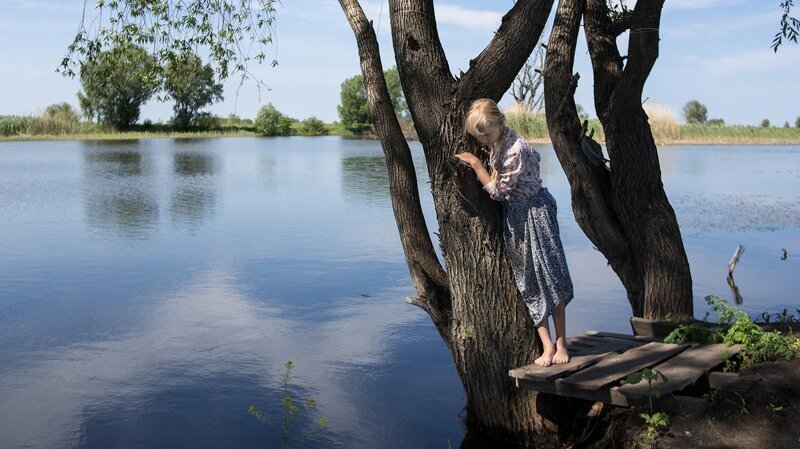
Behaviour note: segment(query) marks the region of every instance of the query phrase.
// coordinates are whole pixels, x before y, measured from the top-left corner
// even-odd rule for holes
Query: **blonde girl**
[[[534,362],[542,366],[568,363],[569,356],[565,334],[565,306],[573,299],[573,287],[559,234],[555,199],[542,185],[539,166],[540,156],[524,139],[506,125],[505,118],[495,102],[489,99],[478,99],[471,104],[466,121],[467,131],[486,147],[489,154],[489,172],[476,156],[466,151],[455,156],[470,166],[492,199],[502,203],[503,234],[505,250],[514,274],[517,287],[529,310],[544,348],[543,354]],[[552,314],[556,335],[555,344],[550,335],[548,319]]]

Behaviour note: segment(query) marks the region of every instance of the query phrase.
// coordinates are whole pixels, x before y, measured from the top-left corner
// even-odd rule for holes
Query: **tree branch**
[[[485,97],[497,100],[504,94],[531,53],[541,35],[553,4],[553,0],[519,0],[502,19],[501,24],[491,41],[477,57],[471,61],[467,73],[463,75],[461,88],[463,92],[467,92],[472,99]],[[526,36],[522,40],[519,36]]]
[[[391,29],[396,62],[406,99],[421,140],[426,143],[436,132],[430,123],[440,123],[445,111],[444,105],[451,94],[449,87],[454,81],[437,31],[433,0],[389,0]]]
[[[621,78],[619,87],[624,88],[631,101],[641,102],[644,85],[659,55],[659,31],[661,14],[665,0],[639,0],[635,6],[633,16],[628,49],[628,61]]]
[[[395,113],[384,77],[377,40],[372,25],[367,19],[357,0],[340,0],[340,4],[355,35],[358,46],[361,65],[371,116],[383,148],[389,173],[392,203],[402,243],[413,282],[419,296],[418,302],[425,301],[424,308],[438,326],[447,324],[442,322],[450,313],[450,295],[447,277],[435,253],[424,218],[420,202],[416,175],[410,151]]]
[[[586,0],[586,9],[584,15],[584,29],[592,63],[594,79],[594,97],[596,110],[599,118],[604,125],[609,102],[623,71],[623,63],[616,42],[616,35],[612,29],[612,25],[606,0]]]
[[[582,128],[578,116],[574,96],[578,76],[572,74],[576,46],[585,0],[560,0],[548,45],[545,65],[543,71],[544,78],[545,108],[549,133],[558,157],[570,184],[572,197],[572,207],[577,222],[586,235],[603,254],[617,273],[631,272],[632,268],[630,256],[630,247],[618,219],[610,202],[611,198],[609,176],[604,167],[593,167],[581,149]],[[629,293],[631,304],[635,303]],[[626,285],[626,290],[630,291],[630,285]]]

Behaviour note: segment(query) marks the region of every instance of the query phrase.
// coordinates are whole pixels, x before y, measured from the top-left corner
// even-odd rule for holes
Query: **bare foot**
[[[547,367],[551,366],[553,362],[553,358],[556,352],[556,348],[554,344],[553,346],[546,346],[543,351],[542,355],[539,358],[535,359],[534,363],[540,366]]]
[[[568,363],[570,359],[568,351],[566,345],[563,345],[558,342],[556,344],[556,350],[554,355],[552,358],[552,364],[564,364]]]

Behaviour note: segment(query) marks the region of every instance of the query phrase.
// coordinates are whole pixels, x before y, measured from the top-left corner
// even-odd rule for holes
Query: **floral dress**
[[[567,304],[573,299],[573,287],[560,237],[557,219],[556,201],[546,188],[542,187],[539,164],[540,156],[527,142],[511,129],[507,128],[504,137],[490,155],[492,181],[484,187],[492,199],[503,203],[503,234],[506,253],[513,271],[518,289],[528,308],[535,325],[545,324],[552,311],[562,303]]]

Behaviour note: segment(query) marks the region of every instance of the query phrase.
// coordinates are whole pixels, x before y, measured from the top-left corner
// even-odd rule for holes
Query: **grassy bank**
[[[233,124],[223,123],[205,127],[195,127],[188,130],[177,130],[169,125],[160,123],[150,123],[134,125],[130,130],[118,131],[95,123],[79,122],[75,120],[60,120],[35,116],[0,116],[0,141],[82,140],[119,140],[157,138],[203,138],[226,137],[245,137],[260,136],[253,124],[245,122]],[[324,132],[328,135],[353,136],[340,123],[324,124]],[[291,126],[291,135],[307,135],[308,131],[301,122],[293,122]]]
[[[135,125],[131,130],[118,132],[93,123],[62,122],[35,117],[0,116],[0,141],[71,140],[115,140],[157,138],[198,138],[259,136],[252,124],[225,125],[212,129],[196,129],[185,131],[178,131],[162,124]],[[800,144],[800,128],[789,128],[745,126],[693,125],[680,124],[670,111],[657,106],[646,108],[657,145],[689,144]],[[508,125],[534,143],[550,143],[544,113],[506,112]],[[324,125],[327,135],[354,136],[338,122]],[[601,123],[596,119],[589,119],[589,128],[595,131],[594,138],[603,143],[605,139]],[[303,135],[301,122],[294,122],[292,126],[292,135]]]
[[[800,128],[757,127],[753,126],[688,125],[679,123],[669,110],[657,106],[646,108],[655,140],[659,145],[684,144],[800,144]],[[544,143],[550,142],[544,113],[529,113],[507,112],[508,125],[533,142]],[[602,127],[598,119],[589,119],[589,128],[595,130],[594,138],[602,143],[605,139]]]

